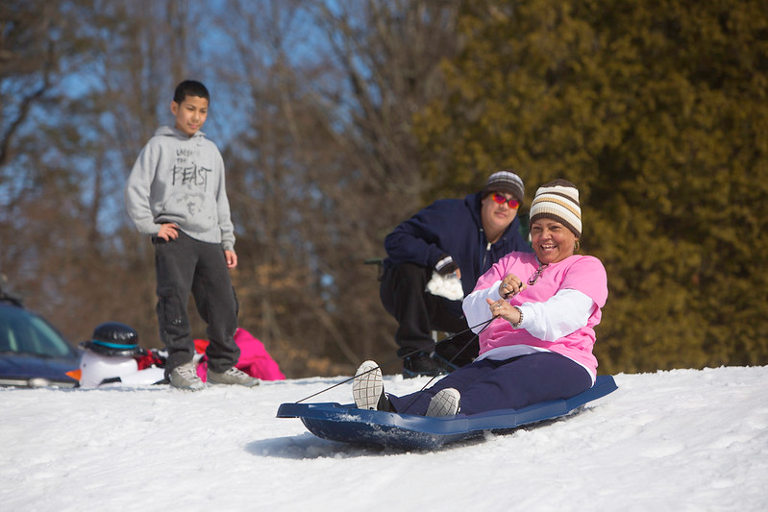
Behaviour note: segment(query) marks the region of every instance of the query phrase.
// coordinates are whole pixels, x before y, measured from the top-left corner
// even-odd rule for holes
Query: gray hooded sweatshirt
[[[141,233],[156,235],[162,223],[175,223],[190,237],[204,242],[221,243],[223,250],[233,250],[235,241],[226,191],[223,160],[215,144],[198,131],[191,137],[174,128],[164,126],[159,128],[140,153],[131,171],[124,193],[127,213]]]

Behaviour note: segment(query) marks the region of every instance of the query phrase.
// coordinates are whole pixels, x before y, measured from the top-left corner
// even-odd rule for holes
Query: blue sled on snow
[[[446,417],[429,417],[359,409],[352,404],[343,405],[331,402],[310,404],[284,403],[279,407],[277,418],[300,418],[309,431],[321,438],[348,443],[370,445],[409,450],[426,450],[438,448],[446,444],[481,436],[483,432],[515,429],[521,426],[565,416],[587,403],[605,396],[618,388],[612,376],[598,376],[595,385],[587,391],[570,398],[539,403],[520,409],[503,409],[470,415],[461,415]]]

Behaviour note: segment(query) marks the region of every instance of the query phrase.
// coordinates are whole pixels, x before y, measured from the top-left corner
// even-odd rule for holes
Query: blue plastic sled
[[[348,443],[370,445],[409,450],[427,450],[441,447],[445,444],[481,436],[484,431],[510,430],[521,426],[564,416],[587,403],[600,398],[616,390],[617,386],[612,376],[598,376],[595,386],[586,391],[568,399],[544,402],[519,409],[502,409],[467,416],[461,414],[449,417],[428,417],[359,409],[352,404],[343,405],[331,402],[310,404],[284,403],[279,407],[277,418],[300,418],[309,431],[321,438]]]

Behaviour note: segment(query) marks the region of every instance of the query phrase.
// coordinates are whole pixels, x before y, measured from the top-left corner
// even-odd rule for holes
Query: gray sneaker
[[[436,393],[431,400],[427,409],[426,416],[439,417],[456,415],[458,413],[460,402],[460,392],[453,388],[446,388]]]
[[[369,360],[362,363],[357,370],[353,382],[353,398],[358,409],[377,410],[380,401],[384,395],[383,390],[382,372],[378,364],[373,361]]]
[[[236,368],[234,366],[222,373],[212,371],[209,369],[207,373],[207,381],[212,384],[233,385],[239,385],[247,387],[253,387],[260,384],[260,380],[255,378]]]
[[[169,378],[171,386],[176,388],[185,390],[196,391],[204,389],[205,385],[196,372],[196,366],[193,361],[179,366],[171,371]]]

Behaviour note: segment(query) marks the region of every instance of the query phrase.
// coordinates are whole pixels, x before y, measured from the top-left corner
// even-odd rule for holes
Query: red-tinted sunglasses
[[[520,202],[513,198],[508,199],[502,195],[498,193],[492,193],[492,200],[498,204],[502,204],[506,202],[511,209],[518,209]]]

